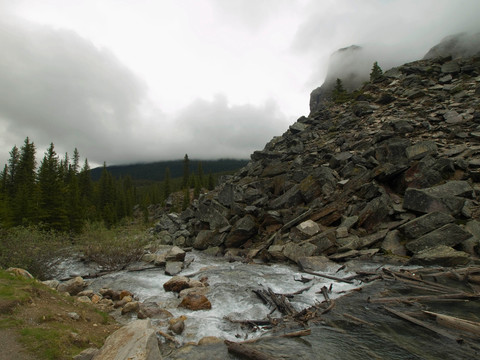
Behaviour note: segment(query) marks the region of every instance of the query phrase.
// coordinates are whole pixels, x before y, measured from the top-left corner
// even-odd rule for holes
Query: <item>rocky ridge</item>
[[[241,256],[265,261],[290,260],[304,267],[311,266],[312,257],[325,256],[334,261],[381,255],[404,262],[450,266],[478,261],[480,249],[480,231],[478,194],[480,177],[480,57],[464,58],[439,57],[412,62],[386,71],[381,79],[364,85],[356,99],[342,104],[334,104],[326,101],[316,105],[308,116],[302,116],[282,135],[273,138],[262,151],[254,151],[248,165],[208,194],[204,195],[182,214],[164,214],[152,231],[161,243],[193,248],[233,257]]]

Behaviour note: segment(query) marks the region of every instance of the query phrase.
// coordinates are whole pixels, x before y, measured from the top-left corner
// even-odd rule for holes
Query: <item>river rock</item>
[[[424,235],[417,239],[411,241],[406,244],[407,249],[412,252],[417,253],[423,250],[439,246],[440,245],[450,246],[454,246],[459,244],[472,236],[469,232],[464,231],[461,227],[455,224],[447,224],[440,228]]]
[[[183,269],[183,262],[177,261],[168,261],[165,266],[165,274],[172,276],[174,276],[180,273]]]
[[[316,272],[336,272],[341,266],[332,261],[326,256],[312,256],[310,257],[302,257],[298,258],[298,264],[301,269]]]
[[[149,320],[136,320],[129,323],[113,333],[107,339],[97,355],[95,356],[95,360],[114,360],[118,359],[153,360],[157,360],[162,358],[160,352],[155,332]]]
[[[297,262],[299,258],[313,256],[317,250],[317,248],[315,245],[308,242],[303,244],[297,244],[293,242],[288,242],[284,247],[283,251],[283,255],[287,258],[295,262]]]
[[[187,309],[196,311],[199,310],[207,310],[212,308],[212,306],[210,302],[206,296],[198,294],[187,294],[182,300],[179,306]]]
[[[240,246],[256,234],[258,230],[258,225],[252,215],[246,215],[235,223],[225,241],[225,246],[229,248],[231,247],[235,248]]]
[[[137,315],[139,319],[143,319],[150,318],[164,320],[165,320],[170,318],[174,316],[167,310],[160,307],[158,303],[152,302],[147,302],[143,303],[139,303],[139,309]]]
[[[455,218],[452,216],[443,212],[435,211],[436,212],[429,213],[412,220],[405,224],[399,227],[399,231],[408,239],[415,239],[425,234],[441,227],[447,224],[454,222]]]
[[[465,265],[470,262],[470,255],[462,251],[458,251],[448,246],[441,245],[436,247],[423,250],[416,254],[411,258],[410,263],[414,265],[437,265],[449,267],[452,266]]]
[[[210,247],[218,246],[222,244],[225,236],[219,235],[218,231],[210,230],[200,230],[197,235],[193,244],[193,248],[200,250],[204,250]]]
[[[87,284],[82,277],[76,277],[73,279],[71,279],[66,282],[62,283],[58,285],[57,290],[61,293],[66,292],[70,294],[72,296],[76,295],[80,292],[87,287]]]
[[[186,254],[185,251],[180,248],[176,246],[173,246],[167,253],[165,257],[166,262],[171,261],[176,261],[183,262],[185,258]]]
[[[169,280],[165,283],[163,285],[164,290],[166,291],[179,292],[182,290],[190,287],[190,279],[186,277],[182,276],[174,276]]]
[[[122,315],[133,312],[137,312],[139,309],[139,303],[136,301],[130,301],[125,304],[122,309],[121,312]]]

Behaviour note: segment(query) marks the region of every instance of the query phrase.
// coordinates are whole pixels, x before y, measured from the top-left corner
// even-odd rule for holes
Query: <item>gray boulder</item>
[[[137,360],[157,360],[162,359],[159,348],[154,328],[152,326],[150,320],[135,320],[124,326],[109,336],[100,350],[100,352],[95,356],[94,360],[136,359]]]
[[[247,215],[237,221],[232,228],[225,241],[225,247],[239,247],[252,237],[257,234],[258,229],[258,225],[254,217],[250,215]]]
[[[399,231],[408,239],[415,239],[423,235],[441,227],[447,224],[454,222],[455,218],[450,215],[440,212],[436,211],[431,213],[421,216],[399,227]]]
[[[470,255],[462,251],[457,251],[450,247],[443,245],[441,245],[434,248],[424,250],[416,254],[410,259],[410,263],[414,265],[437,265],[449,267],[453,266],[464,265],[468,264],[470,260]]]
[[[406,244],[407,249],[412,252],[417,253],[423,250],[435,247],[441,245],[450,246],[454,246],[459,244],[472,236],[469,232],[464,231],[461,227],[455,224],[447,224],[440,228],[422,236],[420,238],[411,241]]]

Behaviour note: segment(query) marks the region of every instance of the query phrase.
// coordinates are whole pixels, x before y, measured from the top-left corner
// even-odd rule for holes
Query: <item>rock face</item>
[[[158,345],[155,331],[149,320],[136,320],[121,328],[108,337],[105,343],[98,354],[94,358],[94,360],[117,360],[124,359],[147,360],[157,360],[162,359]]]
[[[430,49],[424,57],[424,59],[430,59],[438,57],[442,57],[451,56],[454,58],[476,56],[480,55],[480,33],[473,34],[461,33],[445,37],[441,42]]]
[[[299,264],[302,259],[323,256],[335,261],[385,254],[418,258],[419,254],[443,246],[468,252],[467,260],[475,261],[478,256],[480,231],[474,225],[480,216],[478,197],[480,174],[480,58],[435,57],[410,63],[385,71],[382,78],[359,89],[357,98],[339,104],[325,101],[308,116],[302,116],[283,134],[272,139],[263,150],[253,152],[249,164],[232,176],[227,177],[215,190],[201,197],[188,209],[178,216],[169,215],[164,228],[157,227],[153,234],[167,234],[173,239],[182,231],[185,244],[202,250],[212,248],[218,253],[240,254],[249,258],[257,257],[269,261],[288,259]],[[356,53],[355,49],[345,51]]]

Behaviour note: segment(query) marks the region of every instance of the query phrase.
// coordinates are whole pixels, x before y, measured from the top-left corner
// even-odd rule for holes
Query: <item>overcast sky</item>
[[[41,157],[51,141],[58,153],[71,152],[77,147],[82,157],[87,157],[91,164],[117,164],[182,158],[186,152],[190,158],[247,158],[254,150],[261,149],[274,136],[281,135],[300,115],[308,115],[309,92],[323,83],[330,54],[339,48],[355,44],[379,50],[379,63],[402,63],[420,58],[445,36],[463,31],[479,32],[480,0],[65,0],[0,0],[0,164],[4,164],[13,145],[21,146],[27,135],[34,141]]]

